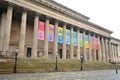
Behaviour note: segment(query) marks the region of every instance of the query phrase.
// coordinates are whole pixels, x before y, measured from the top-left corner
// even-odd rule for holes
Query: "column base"
[[[22,53],[18,53],[18,57],[21,58],[25,58],[25,57],[24,53],[20,52]]]
[[[5,51],[1,51],[1,55],[8,57],[6,56],[8,56],[7,53],[9,52]]]

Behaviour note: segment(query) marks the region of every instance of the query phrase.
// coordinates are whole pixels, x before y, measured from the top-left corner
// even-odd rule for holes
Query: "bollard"
[[[18,48],[16,48],[15,51],[15,59],[14,63],[15,61],[13,69],[13,73],[17,73],[17,69],[16,64],[17,66],[17,60]]]

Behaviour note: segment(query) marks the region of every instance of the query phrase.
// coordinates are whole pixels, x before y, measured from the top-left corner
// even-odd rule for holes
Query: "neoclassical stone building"
[[[38,58],[36,57],[45,58],[53,58],[57,56],[62,59],[80,59],[80,55],[84,55],[85,59],[91,61],[91,60],[96,61],[119,61],[120,55],[120,40],[115,38],[111,37],[111,33],[113,33],[113,32],[100,26],[95,24],[88,21],[90,17],[88,17],[68,8],[52,0],[0,0],[0,55],[7,56],[14,56],[15,49],[18,48],[19,50],[18,57],[23,57]]]

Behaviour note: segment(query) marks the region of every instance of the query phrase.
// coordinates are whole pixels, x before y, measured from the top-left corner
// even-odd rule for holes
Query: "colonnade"
[[[79,35],[82,29],[83,39],[83,51],[81,54],[81,50],[80,45],[77,45],[77,57],[78,61],[80,59],[80,55],[83,54],[85,59],[86,60],[93,61],[91,60],[97,61],[95,60],[102,61],[114,61],[118,59],[118,45],[110,42],[110,38],[97,34],[93,32],[91,32],[87,30],[79,28],[77,28],[77,44],[80,44],[80,37]],[[2,51],[2,55],[7,55],[9,47],[10,38],[11,26],[12,20],[13,8],[12,6],[8,6],[6,16],[6,22],[4,21],[5,16],[3,12],[3,14],[1,20],[1,26],[5,27],[4,28],[1,35],[5,34],[4,35],[4,37],[2,35],[1,39],[3,38]],[[24,49],[25,43],[26,28],[27,16],[28,13],[27,10],[23,10],[22,14],[21,23],[20,33],[19,48],[19,52],[18,56],[21,57],[25,57]],[[40,18],[37,13],[34,17],[34,23],[33,38],[32,53],[31,57],[37,57],[37,50],[38,38],[37,40],[38,26],[39,18]],[[48,37],[48,26],[50,22],[50,17],[46,16],[45,23],[45,31],[44,48],[44,58],[48,58],[48,49],[49,51],[48,42],[49,44]],[[96,43],[95,42],[95,38],[98,38],[98,50],[96,50],[95,44],[94,45],[94,47],[92,50],[91,47],[88,48],[88,54],[87,56],[85,42],[85,37],[86,33],[88,34],[89,46],[90,46],[90,39],[91,35],[92,35],[94,39],[94,43]],[[54,33],[55,31],[54,38],[54,44],[53,55],[54,57],[58,55],[58,34],[58,28],[59,22],[57,19],[55,22],[55,28]],[[62,52],[63,56],[61,57],[64,59],[66,59],[66,29],[67,23],[64,23],[63,28],[63,35]],[[73,59],[74,57],[74,52],[73,37],[74,25],[71,25],[70,28],[70,59]],[[7,24],[6,26],[5,23]],[[93,52],[91,51],[93,50]]]

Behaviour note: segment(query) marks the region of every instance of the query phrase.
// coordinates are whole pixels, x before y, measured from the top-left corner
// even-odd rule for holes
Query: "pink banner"
[[[38,40],[44,40],[44,29],[45,23],[41,21],[39,21],[38,26]]]

